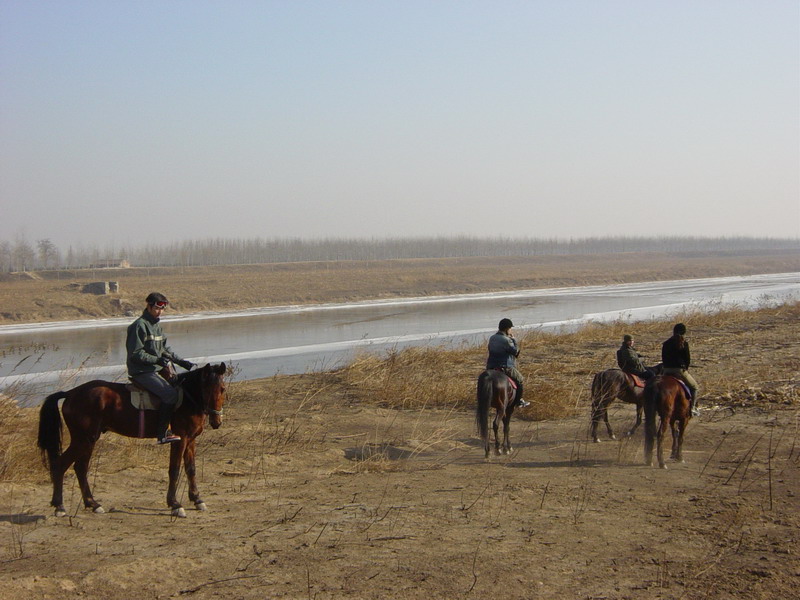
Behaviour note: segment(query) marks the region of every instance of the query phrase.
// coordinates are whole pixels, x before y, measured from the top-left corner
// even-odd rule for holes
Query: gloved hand
[[[158,365],[162,367],[166,367],[168,366],[170,361],[167,357],[163,356],[162,356],[158,358],[157,363]]]
[[[190,361],[186,360],[180,360],[175,362],[180,366],[187,371],[189,371],[193,369],[196,365]]]

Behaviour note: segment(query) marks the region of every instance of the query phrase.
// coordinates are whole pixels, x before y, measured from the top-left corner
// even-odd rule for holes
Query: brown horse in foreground
[[[110,431],[129,437],[156,437],[158,411],[145,410],[144,429],[140,434],[139,411],[130,403],[130,393],[124,384],[96,380],[81,385],[66,392],[57,392],[47,397],[40,410],[38,445],[49,468],[53,485],[52,505],[56,516],[66,516],[66,511],[63,504],[63,484],[65,472],[73,463],[85,507],[97,513],[105,512],[101,505],[93,498],[87,476],[93,449],[101,434]],[[202,432],[206,414],[213,429],[220,428],[225,397],[224,376],[227,367],[222,363],[217,366],[207,365],[199,369],[178,375],[177,386],[184,391],[183,404],[173,412],[172,431],[182,439],[170,445],[169,482],[167,504],[172,510],[173,516],[185,517],[185,511],[175,497],[182,460],[188,478],[189,496],[198,510],[206,510],[205,503],[201,500],[196,482],[195,459],[195,440]],[[70,433],[70,444],[62,455],[62,421],[57,402],[65,398],[61,411]]]
[[[682,453],[682,447],[685,431],[691,416],[691,409],[690,400],[683,386],[679,380],[670,376],[659,376],[648,381],[645,391],[644,411],[645,415],[645,444],[644,448],[645,462],[648,466],[653,466],[653,445],[657,437],[657,456],[659,465],[662,469],[667,469],[663,456],[663,439],[668,427],[672,430],[673,440],[671,458],[679,462],[683,462]],[[656,427],[656,415],[660,417],[659,428]]]
[[[488,417],[490,408],[495,408],[495,417],[493,421],[493,427],[495,443],[495,454],[510,454],[512,450],[509,437],[510,419],[514,409],[515,401],[515,391],[510,379],[506,374],[499,370],[491,369],[482,372],[477,381],[477,404],[476,421],[485,451],[485,457],[488,461],[490,454],[488,424]],[[503,445],[501,450],[498,434],[499,424],[502,419],[504,431]]]

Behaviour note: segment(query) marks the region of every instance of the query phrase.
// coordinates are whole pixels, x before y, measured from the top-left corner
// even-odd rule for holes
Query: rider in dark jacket
[[[634,341],[631,335],[625,334],[623,338],[623,342],[621,346],[617,351],[616,355],[619,368],[624,372],[633,374],[638,376],[645,380],[651,378],[654,374],[652,371],[646,368],[639,354],[633,347]]]
[[[510,319],[505,318],[500,321],[497,332],[490,337],[488,345],[489,354],[486,365],[486,369],[499,369],[505,372],[517,385],[516,405],[525,408],[531,404],[522,399],[524,378],[516,366],[516,359],[519,355],[520,351],[511,331],[513,324]]]
[[[692,414],[697,416],[699,386],[688,370],[691,364],[691,358],[689,344],[685,338],[686,328],[685,324],[679,323],[673,327],[673,335],[662,344],[662,351],[663,373],[678,378],[685,382],[691,393]]]
[[[196,366],[189,361],[181,358],[170,349],[159,322],[162,313],[169,303],[166,297],[159,293],[150,293],[146,299],[147,305],[141,316],[128,326],[126,340],[128,377],[138,385],[158,397],[161,401],[159,409],[159,418],[157,430],[157,442],[161,444],[180,441],[180,437],[173,435],[169,430],[169,425],[177,400],[177,390],[158,373],[173,362],[187,370]]]

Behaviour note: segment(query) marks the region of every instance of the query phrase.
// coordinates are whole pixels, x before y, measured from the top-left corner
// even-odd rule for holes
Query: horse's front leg
[[[206,510],[206,506],[200,497],[199,491],[197,486],[196,477],[195,454],[196,456],[196,441],[193,437],[187,445],[186,449],[183,456],[184,463],[184,467],[187,477],[189,486],[188,490],[189,498],[195,505],[196,509],[202,511]]]
[[[186,451],[188,440],[182,438],[180,442],[172,443],[170,449],[169,474],[169,484],[167,496],[167,503],[171,510],[173,516],[182,518],[186,517],[185,511],[176,496],[179,477],[182,463],[182,459]]]

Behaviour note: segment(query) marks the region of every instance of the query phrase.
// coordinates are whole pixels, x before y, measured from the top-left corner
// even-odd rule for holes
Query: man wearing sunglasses
[[[147,296],[144,313],[128,327],[126,342],[128,375],[133,382],[155,395],[161,400],[157,430],[157,443],[164,444],[180,441],[180,437],[173,435],[169,429],[170,420],[177,401],[177,390],[165,379],[160,374],[161,370],[169,367],[172,361],[188,371],[196,365],[189,361],[181,358],[170,349],[159,322],[161,315],[169,303],[166,297],[162,294],[154,292]]]

